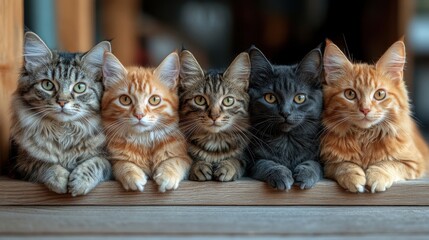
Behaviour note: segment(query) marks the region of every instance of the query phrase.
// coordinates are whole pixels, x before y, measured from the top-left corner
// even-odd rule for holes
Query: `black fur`
[[[294,65],[273,65],[268,61],[260,50],[252,46],[249,50],[252,71],[250,79],[249,94],[251,98],[249,108],[253,138],[249,147],[250,157],[249,172],[252,178],[268,182],[272,187],[282,190],[289,190],[294,183],[298,185],[303,189],[312,187],[320,180],[323,175],[321,166],[319,162],[319,140],[318,136],[321,128],[321,114],[323,103],[321,83],[322,83],[322,55],[319,47],[313,50],[305,56],[301,63]],[[274,94],[277,100],[274,104],[269,104],[263,96],[268,93]],[[294,97],[298,94],[306,94],[306,101],[300,104],[294,102]]]

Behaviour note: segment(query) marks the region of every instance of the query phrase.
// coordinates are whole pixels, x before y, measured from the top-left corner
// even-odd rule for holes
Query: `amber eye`
[[[73,90],[77,93],[82,93],[86,91],[86,84],[84,83],[77,83],[73,88]]]
[[[223,105],[225,106],[229,106],[233,105],[235,101],[233,97],[225,97],[222,102]]]
[[[385,90],[381,89],[380,89],[376,91],[374,95],[374,98],[379,101],[383,100],[384,98],[385,100],[386,95],[387,95]]]
[[[206,100],[203,96],[199,95],[195,97],[194,100],[194,101],[197,105],[202,106],[206,104]]]
[[[157,106],[161,101],[161,97],[157,95],[154,95],[150,97],[149,100],[149,104],[153,106]]]
[[[294,102],[300,104],[305,102],[306,100],[306,95],[302,94],[297,94],[294,98]]]
[[[348,89],[344,91],[344,95],[347,99],[352,100],[356,98],[356,93],[355,91],[351,89]]]
[[[54,86],[54,84],[49,80],[43,80],[41,83],[42,88],[48,91],[49,91],[53,90]]]
[[[125,95],[121,95],[119,99],[119,100],[122,105],[127,106],[131,104],[132,102],[131,98],[129,96]]]
[[[265,101],[271,104],[275,103],[277,101],[276,97],[272,94],[270,93],[268,93],[264,95],[264,97]]]

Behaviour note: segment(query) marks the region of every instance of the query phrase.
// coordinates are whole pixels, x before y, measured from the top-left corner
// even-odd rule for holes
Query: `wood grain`
[[[73,198],[69,194],[61,195],[48,191],[44,185],[10,179],[3,177],[0,181],[0,206],[23,205],[39,205],[43,206],[68,205],[87,205],[110,206],[118,205],[153,206],[184,206],[188,205],[197,206],[280,206],[296,205],[303,206],[351,206],[355,205],[366,206],[375,205],[398,206],[408,206],[412,205],[419,206],[429,206],[429,179],[425,179],[401,182],[396,184],[386,192],[373,194],[369,193],[357,194],[346,192],[334,182],[329,180],[321,180],[314,188],[307,190],[301,190],[296,187],[288,192],[278,191],[270,188],[266,183],[250,179],[244,179],[234,182],[223,183],[217,182],[201,182],[184,181],[176,191],[164,193],[158,192],[156,183],[149,181],[144,192],[126,192],[117,182],[113,181],[103,183],[87,195]]]
[[[81,206],[68,206],[58,207],[51,206],[47,207],[0,207],[0,235],[29,235],[33,236],[44,235],[56,236],[61,235],[103,235],[107,236],[118,235],[176,235],[180,236],[201,235],[205,236],[230,235],[273,236],[333,236],[386,235],[401,236],[405,239],[409,236],[424,236],[429,234],[429,208],[425,207],[244,207],[160,206],[131,206],[109,207]]]

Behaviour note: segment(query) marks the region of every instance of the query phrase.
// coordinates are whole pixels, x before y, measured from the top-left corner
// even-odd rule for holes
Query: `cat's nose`
[[[216,121],[220,116],[220,114],[211,114],[209,117],[214,121]]]
[[[366,116],[371,110],[368,108],[360,108],[359,110]]]
[[[63,108],[65,105],[66,104],[70,101],[62,100],[58,100],[57,103]]]
[[[141,120],[144,116],[144,114],[138,113],[139,114],[134,114],[135,117],[139,120]]]
[[[281,114],[285,120],[290,116],[290,112],[281,112]]]

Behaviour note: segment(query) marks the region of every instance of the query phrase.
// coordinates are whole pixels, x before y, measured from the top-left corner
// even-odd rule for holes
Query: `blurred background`
[[[24,0],[24,22],[25,26],[39,34],[51,48],[65,49],[71,51],[86,51],[97,42],[107,39],[112,40],[113,51],[125,65],[156,65],[169,53],[183,46],[193,52],[203,67],[226,67],[239,52],[244,51],[253,44],[260,48],[273,63],[282,64],[296,63],[309,51],[329,37],[350,57],[355,61],[375,62],[390,45],[401,37],[405,36],[408,57],[405,76],[412,98],[415,116],[429,138],[429,125],[429,80],[429,0],[368,0],[352,1],[330,0],[237,0],[233,1],[207,0],[143,0],[72,0]]]

